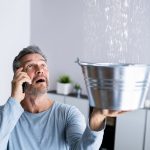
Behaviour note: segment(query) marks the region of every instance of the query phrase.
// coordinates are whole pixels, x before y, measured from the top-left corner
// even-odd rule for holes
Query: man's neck
[[[24,97],[26,98],[21,102],[21,104],[25,111],[27,111],[33,113],[38,113],[44,111],[45,111],[51,107],[53,103],[49,98],[47,94],[44,95],[35,97],[36,96],[30,97],[32,96],[28,97]]]

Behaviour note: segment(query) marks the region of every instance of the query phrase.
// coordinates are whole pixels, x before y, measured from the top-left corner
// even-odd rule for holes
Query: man
[[[55,102],[49,98],[47,93],[49,80],[49,75],[47,63],[47,59],[46,58],[41,51],[37,46],[29,46],[23,49],[15,58],[13,62],[13,66],[14,76],[12,82],[12,88],[11,95],[5,105],[0,107],[0,150],[54,150],[66,150],[70,149],[81,150],[98,150],[101,144],[103,136],[103,131],[105,124],[105,118],[108,116],[116,116],[122,112],[112,112],[105,110],[94,109],[90,116],[88,124],[86,126],[83,116],[78,109],[73,106],[62,104]],[[25,88],[23,92],[23,85],[25,85]]]

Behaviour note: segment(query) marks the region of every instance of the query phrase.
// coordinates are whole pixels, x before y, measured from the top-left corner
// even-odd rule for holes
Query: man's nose
[[[43,67],[37,65],[36,68],[36,73],[39,74],[43,73]]]

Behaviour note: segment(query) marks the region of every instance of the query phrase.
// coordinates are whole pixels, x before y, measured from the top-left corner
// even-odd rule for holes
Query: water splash
[[[118,62],[121,63],[125,63],[125,59],[124,56],[127,51],[128,30],[128,25],[127,27],[128,21],[128,17],[127,10],[129,9],[128,6],[128,1],[126,0],[123,5],[121,0],[116,0],[116,4],[115,2],[114,5],[110,6],[112,5],[110,3],[106,3],[105,11],[104,15],[105,13],[106,22],[107,20],[105,34],[109,37],[108,44],[109,50],[108,48],[107,57],[111,60],[109,61],[114,61],[115,58],[117,58]]]
[[[88,0],[84,0],[85,5],[84,24],[84,31],[85,35],[84,42],[84,57],[90,61],[108,62],[127,63],[140,63],[141,55],[143,51],[144,46],[142,42],[142,39],[145,34],[143,29],[149,25],[149,20],[147,25],[144,24],[146,17],[146,6],[143,0]],[[147,35],[148,39],[149,37],[150,31]]]

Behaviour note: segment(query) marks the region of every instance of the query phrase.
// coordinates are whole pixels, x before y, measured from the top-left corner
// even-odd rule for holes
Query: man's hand
[[[15,73],[12,81],[12,85],[11,96],[12,97],[18,101],[20,102],[24,99],[25,95],[25,93],[23,93],[22,84],[25,82],[29,82],[27,83],[31,84],[31,80],[29,76],[28,77],[27,73],[22,71],[23,69],[22,67],[18,69]]]
[[[92,114],[91,112],[90,120],[89,125],[90,123],[90,128],[95,131],[98,131],[101,127],[103,123],[107,116],[108,117],[117,117],[117,116],[126,112],[129,112],[127,111],[118,111],[114,110],[102,109],[94,108]]]

